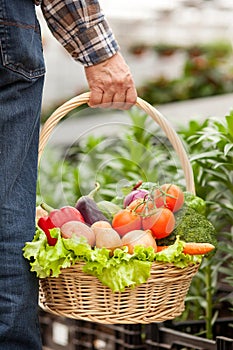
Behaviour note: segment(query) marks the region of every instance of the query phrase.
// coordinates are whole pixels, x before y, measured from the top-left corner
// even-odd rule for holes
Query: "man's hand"
[[[128,109],[134,105],[137,98],[137,94],[136,90],[131,73],[128,66],[123,58],[119,52],[107,60],[101,63],[89,67],[85,67],[85,72],[88,83],[89,84],[90,92],[89,106],[94,108],[97,107],[105,108]]]

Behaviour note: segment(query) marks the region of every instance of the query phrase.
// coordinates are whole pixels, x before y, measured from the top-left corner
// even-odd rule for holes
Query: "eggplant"
[[[110,222],[107,218],[99,208],[93,198],[94,195],[99,188],[99,184],[96,184],[96,188],[92,191],[91,191],[89,195],[83,196],[79,198],[75,205],[75,207],[82,215],[84,219],[86,224],[91,225],[96,222],[99,221],[105,221]]]

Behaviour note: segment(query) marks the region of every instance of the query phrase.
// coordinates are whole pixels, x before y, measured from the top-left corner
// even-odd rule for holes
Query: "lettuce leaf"
[[[184,268],[191,264],[193,264],[200,263],[202,259],[202,256],[196,255],[191,255],[182,253],[184,245],[184,242],[179,239],[179,235],[178,237],[177,235],[175,243],[169,246],[165,249],[155,254],[155,260],[161,262],[167,263],[171,263],[177,267],[182,268]]]
[[[152,247],[146,248],[142,246],[136,246],[133,255],[129,254],[126,246],[121,249],[116,249],[113,254],[106,248],[96,248],[92,249],[84,237],[73,237],[65,240],[61,235],[60,229],[56,228],[51,230],[51,234],[58,239],[55,246],[48,245],[46,236],[43,231],[38,228],[32,242],[26,242],[23,251],[24,257],[30,261],[31,271],[36,273],[37,277],[42,278],[59,276],[62,269],[69,267],[81,260],[85,263],[83,267],[84,272],[97,277],[102,283],[112,289],[113,292],[120,292],[124,291],[126,287],[133,287],[146,282],[150,275],[151,265],[153,261],[158,261],[166,263],[171,263],[178,267],[182,268],[195,263],[200,262],[201,257],[186,255],[182,253],[184,243],[177,238],[174,244],[161,252],[155,253]]]
[[[134,259],[133,255],[128,254],[126,247],[122,249],[116,249],[112,257],[110,257],[106,260],[102,259],[102,251],[98,249],[98,252],[94,261],[87,262],[83,269],[87,273],[97,277],[102,283],[112,289],[113,292],[120,291],[120,292],[124,291],[126,287],[135,287],[135,286],[146,282],[150,275],[151,262],[147,261],[142,261]]]
[[[47,242],[46,236],[42,230],[38,229],[36,233],[32,242],[26,242],[26,243],[23,249],[23,254],[26,259],[30,260],[31,270],[32,272],[36,272],[37,276],[41,278],[50,277],[57,277],[61,273],[61,269],[69,267],[77,261],[79,257],[84,255],[91,251],[91,248],[85,239],[75,237],[71,239],[67,240],[61,237],[60,229],[56,228],[51,230],[51,235],[55,236],[58,238],[57,242],[55,246],[50,246]]]
[[[126,287],[135,287],[135,286],[146,282],[150,275],[151,264],[150,262],[142,261],[138,260],[138,261],[130,259],[132,260],[125,262],[117,263],[116,265],[112,264],[110,266],[103,268],[101,274],[97,273],[91,268],[93,267],[91,263],[87,263],[84,267],[84,272],[91,274],[97,277],[102,283],[110,288],[114,292],[123,292]]]

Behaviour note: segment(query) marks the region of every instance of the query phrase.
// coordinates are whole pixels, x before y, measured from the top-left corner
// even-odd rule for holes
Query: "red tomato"
[[[153,214],[147,216],[142,219],[142,226],[144,230],[151,230],[152,234],[156,239],[160,239],[169,236],[169,235],[173,230],[175,226],[175,217],[173,213],[167,208],[161,207],[156,210]]]
[[[142,215],[146,215],[151,210],[156,208],[154,202],[148,199],[145,199],[139,198],[131,202],[127,208],[134,211],[134,212]]]
[[[182,190],[177,185],[171,184],[165,184],[161,186],[161,188],[156,190],[154,194],[154,198],[155,202],[157,208],[161,207],[165,207],[169,209],[174,212],[178,211],[183,205],[184,201],[184,194]]]
[[[118,233],[118,234],[122,236],[128,232],[134,230],[141,229],[141,217],[134,212],[134,211],[127,209],[123,209],[114,215],[112,222],[112,226]]]

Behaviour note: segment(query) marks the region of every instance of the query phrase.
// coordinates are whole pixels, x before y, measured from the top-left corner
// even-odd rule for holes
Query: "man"
[[[23,258],[22,251],[25,242],[32,240],[34,234],[37,170],[38,138],[39,134],[41,103],[45,70],[41,42],[39,25],[35,13],[35,5],[41,5],[44,16],[53,34],[72,56],[83,65],[91,94],[89,103],[90,107],[110,107],[124,109],[130,108],[136,102],[136,91],[130,71],[121,54],[118,46],[100,8],[97,0],[46,0],[42,1],[24,0],[1,0],[0,5],[0,184],[0,350],[42,350],[37,310],[38,294],[38,281],[34,274],[30,272],[28,262]]]
[[[119,52],[119,48],[109,27],[103,14],[101,13],[99,4],[97,0],[79,1],[61,1],[44,0],[42,3],[42,11],[50,29],[58,40],[76,60],[80,61],[85,67],[85,71],[91,94],[89,106],[93,107],[101,105],[102,108],[110,106],[117,103],[116,107],[127,109],[135,103],[136,97],[136,92],[129,69]]]

